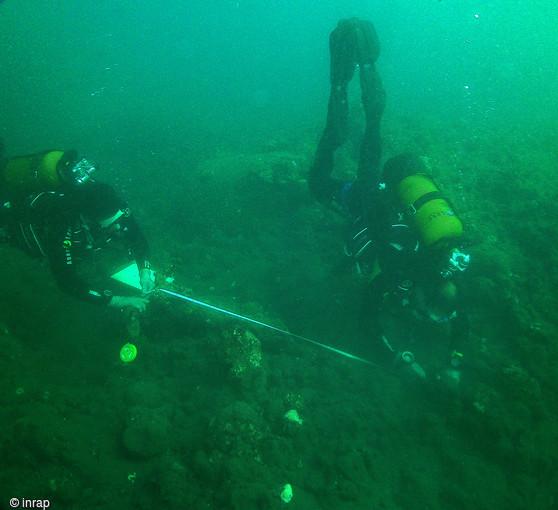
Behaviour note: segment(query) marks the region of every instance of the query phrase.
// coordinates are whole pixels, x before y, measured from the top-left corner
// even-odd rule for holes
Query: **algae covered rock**
[[[290,181],[298,182],[305,177],[304,161],[300,155],[284,151],[277,150],[263,153],[249,154],[224,154],[220,157],[205,161],[200,164],[198,169],[202,175],[212,178],[228,179],[249,174],[255,175],[265,182],[277,184],[283,184]]]
[[[169,435],[170,424],[168,418],[168,411],[164,408],[153,409],[143,408],[135,408],[122,437],[124,446],[127,452],[134,456],[147,459],[163,453],[169,448],[170,444],[168,439]]]
[[[234,380],[239,382],[245,386],[254,386],[252,385],[263,383],[264,372],[262,368],[262,355],[261,342],[251,331],[241,328],[224,331],[220,352],[221,358],[228,367],[230,376]]]
[[[126,387],[126,396],[129,402],[147,408],[157,408],[167,395],[164,395],[160,386],[156,381],[138,381]]]
[[[237,401],[223,409],[221,412],[210,421],[210,433],[211,445],[223,453],[227,453],[239,457],[249,456],[255,459],[259,459],[258,447],[259,441],[263,438],[265,430],[265,426],[261,417],[248,403],[241,401]]]

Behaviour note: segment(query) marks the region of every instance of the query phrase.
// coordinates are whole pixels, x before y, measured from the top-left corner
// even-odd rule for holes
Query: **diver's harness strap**
[[[344,251],[346,256],[358,259],[361,255],[369,246],[373,242],[368,233],[368,228],[369,227],[365,226],[358,231],[344,246]],[[355,224],[361,220],[360,216],[355,222]],[[349,248],[349,242],[351,243]]]
[[[442,199],[448,200],[441,195],[443,194],[439,191],[432,191],[421,196],[414,202],[408,206],[405,212],[410,216],[412,216],[417,213],[420,208],[428,202],[432,200],[438,199]]]
[[[34,253],[39,252],[43,257],[47,257],[42,246],[40,238],[32,222],[22,221],[18,221],[21,236],[29,250]],[[56,193],[51,191],[47,191],[36,194],[36,196],[30,195],[30,201],[27,207],[32,210],[35,205],[36,201],[41,199],[41,197]]]
[[[25,224],[19,221],[20,232],[23,239],[28,248],[31,252],[35,252],[38,250],[43,257],[47,257],[46,256],[38,236],[32,224]]]

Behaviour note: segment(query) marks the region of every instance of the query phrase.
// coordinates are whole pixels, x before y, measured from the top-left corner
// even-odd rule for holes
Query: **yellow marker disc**
[[[123,362],[127,363],[133,361],[136,357],[137,353],[137,349],[135,345],[128,343],[122,347],[122,348],[120,352],[120,358]]]

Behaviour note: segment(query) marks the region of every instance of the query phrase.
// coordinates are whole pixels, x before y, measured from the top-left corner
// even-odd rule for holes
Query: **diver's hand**
[[[451,369],[458,370],[461,368],[463,355],[457,351],[453,351],[451,355],[450,361],[449,364]]]
[[[459,369],[449,368],[442,374],[441,379],[444,385],[449,389],[456,390],[460,384],[461,378],[461,372]]]
[[[462,357],[463,357],[462,353],[453,350],[447,368],[442,374],[439,378],[447,388],[453,389],[457,389],[460,383],[461,379]]]
[[[128,306],[134,308],[141,313],[145,311],[148,301],[147,297],[131,297],[117,296],[113,296],[109,302],[109,306],[120,309],[124,308]]]
[[[142,294],[146,294],[151,291],[155,289],[155,284],[151,277],[151,272],[149,268],[144,268],[139,271],[140,283],[142,291]]]

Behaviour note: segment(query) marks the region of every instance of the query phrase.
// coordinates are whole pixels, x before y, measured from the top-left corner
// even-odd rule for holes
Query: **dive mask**
[[[75,184],[79,185],[85,182],[91,178],[91,174],[95,171],[95,167],[84,158],[83,158],[73,167],[71,171],[71,175],[75,182]]]
[[[441,270],[441,275],[443,278],[447,278],[451,277],[454,273],[458,272],[462,272],[466,270],[469,264],[470,260],[470,255],[464,253],[457,249],[454,249],[451,254],[447,267]]]

